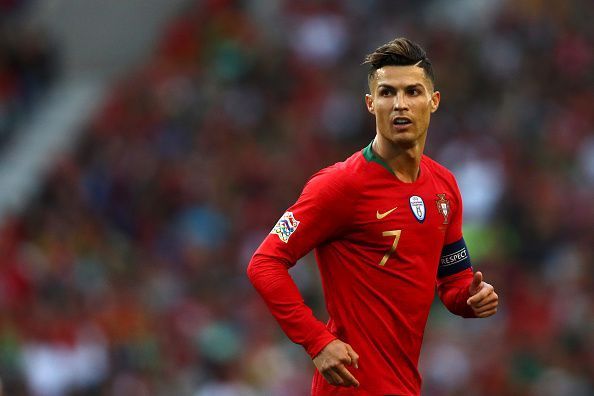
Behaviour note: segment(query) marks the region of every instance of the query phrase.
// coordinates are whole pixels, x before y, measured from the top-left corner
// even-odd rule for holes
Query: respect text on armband
[[[462,249],[450,254],[442,256],[440,259],[440,265],[443,266],[448,266],[456,264],[468,259],[468,252],[466,248],[462,248]]]

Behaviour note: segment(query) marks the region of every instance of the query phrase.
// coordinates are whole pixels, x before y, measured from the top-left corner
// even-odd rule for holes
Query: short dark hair
[[[369,64],[370,66],[368,73],[368,82],[371,83],[376,71],[382,67],[391,65],[402,66],[417,65],[422,68],[433,85],[435,85],[435,78],[431,62],[427,56],[425,50],[418,44],[404,37],[400,37],[394,39],[387,43],[379,47],[365,57],[364,64]]]

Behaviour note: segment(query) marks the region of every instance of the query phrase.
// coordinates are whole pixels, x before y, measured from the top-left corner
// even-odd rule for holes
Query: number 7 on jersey
[[[392,230],[390,231],[386,231],[382,232],[382,236],[386,237],[387,236],[393,236],[394,240],[392,245],[390,249],[386,252],[379,264],[380,266],[384,266],[392,253],[396,250],[399,240],[401,234],[401,230]]]

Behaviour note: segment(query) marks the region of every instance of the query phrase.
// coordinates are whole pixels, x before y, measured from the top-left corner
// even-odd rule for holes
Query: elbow
[[[265,255],[259,254],[254,254],[251,259],[247,266],[246,273],[248,278],[252,284],[256,284],[258,280],[263,276],[265,277],[268,274],[272,272],[276,272],[280,270],[286,270],[286,268],[279,259]]]
[[[246,271],[246,274],[251,283],[254,284],[257,276],[257,270],[258,264],[256,260],[254,255],[248,264]]]
[[[255,254],[248,264],[246,271],[247,277],[255,288],[259,290],[263,288],[272,287],[278,279],[287,275],[289,266],[281,259],[276,257],[260,254]]]

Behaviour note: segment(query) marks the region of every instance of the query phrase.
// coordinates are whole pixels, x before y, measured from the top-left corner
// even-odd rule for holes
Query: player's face
[[[376,128],[378,136],[401,148],[410,148],[424,141],[429,124],[431,114],[437,110],[440,98],[440,93],[433,90],[433,85],[426,75],[423,69],[414,65],[409,66],[386,66],[377,70],[370,86],[371,93],[366,96],[366,103],[368,110],[376,117]]]

